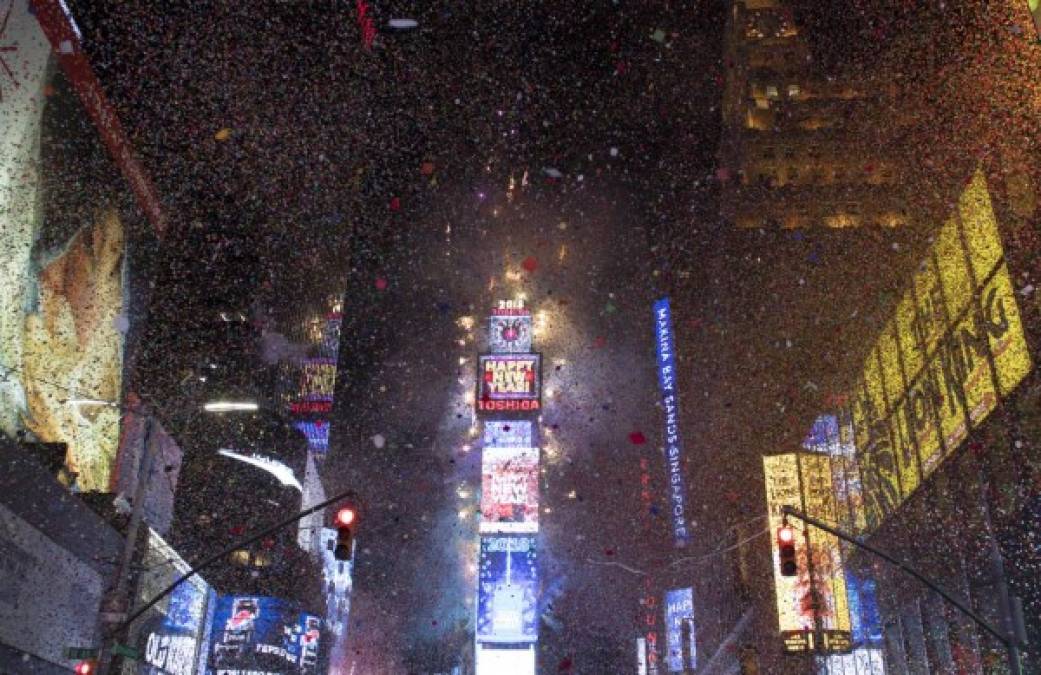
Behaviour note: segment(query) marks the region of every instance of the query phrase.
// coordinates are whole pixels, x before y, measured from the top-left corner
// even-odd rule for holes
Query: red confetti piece
[[[603,348],[606,344],[606,339],[601,336],[597,336],[594,341],[594,348]]]
[[[558,665],[558,672],[570,672],[573,666],[573,663],[570,657],[566,657],[562,659]]]
[[[401,207],[401,201],[399,197],[395,196],[390,201],[389,206],[390,210],[395,211],[399,211]]]
[[[629,439],[632,444],[637,445],[642,445],[646,443],[646,437],[642,432],[638,431],[634,431],[629,434]]]
[[[376,289],[380,290],[384,290],[387,288],[388,284],[387,280],[383,278],[377,278],[375,281],[375,285]]]
[[[430,161],[426,161],[420,164],[420,171],[422,175],[427,176],[434,174],[434,163]]]
[[[536,259],[532,256],[529,256],[522,261],[521,265],[524,270],[530,273],[534,273],[536,271],[538,264]]]

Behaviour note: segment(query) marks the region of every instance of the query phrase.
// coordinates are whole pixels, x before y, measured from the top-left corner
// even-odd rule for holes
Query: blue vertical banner
[[[667,657],[666,664],[669,672],[681,672],[688,668],[696,668],[696,645],[693,600],[693,592],[691,587],[666,591],[665,597],[665,616]],[[690,662],[685,664],[684,654],[683,633],[684,622],[690,627],[689,644]]]
[[[686,492],[683,478],[682,457],[682,447],[679,424],[679,406],[674,336],[669,299],[664,298],[654,303],[658,379],[662,396],[662,405],[665,415],[664,436],[668,491],[668,511],[676,547],[688,546],[690,537],[686,515]]]

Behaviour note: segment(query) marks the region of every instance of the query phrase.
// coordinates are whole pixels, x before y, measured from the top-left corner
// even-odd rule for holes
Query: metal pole
[[[138,469],[130,519],[128,524],[124,548],[116,573],[115,585],[107,596],[105,610],[102,615],[103,621],[107,617],[124,617],[132,599],[126,597],[130,569],[137,546],[138,533],[143,517],[145,495],[154,462],[151,439],[154,421],[150,412],[143,417],[145,426],[141,459]],[[98,658],[98,670],[101,675],[108,673],[111,667],[112,656],[111,647],[120,630],[130,623],[124,621],[114,630],[103,631]]]
[[[984,619],[913,568],[890,555],[839,530],[817,519],[807,515],[789,506],[785,506],[781,508],[784,514],[798,518],[807,524],[812,525],[875,555],[892,564],[928,587],[1002,643],[1008,651],[1009,659],[1012,675],[1022,675],[1022,667],[1020,661],[1018,645],[1015,644],[1015,639],[1004,634]]]
[[[112,631],[114,633],[128,626],[145,612],[169,594],[182,583],[213,563],[227,556],[234,551],[242,548],[301,519],[334,503],[352,497],[356,494],[353,490],[349,490],[265,528],[235,543],[197,564],[167,587],[136,610]]]

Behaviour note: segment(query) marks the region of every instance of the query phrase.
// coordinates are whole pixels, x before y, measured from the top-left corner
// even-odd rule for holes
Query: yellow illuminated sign
[[[865,529],[872,530],[894,509],[995,410],[999,398],[1011,392],[1033,368],[986,181],[978,170],[959,198],[957,209],[942,227],[934,243],[913,275],[912,283],[896,307],[895,314],[869,352],[857,386],[850,395],[858,462],[864,491]]]
[[[808,538],[798,529],[795,543],[798,572],[797,576],[787,577],[780,575],[779,552],[775,534],[784,521],[782,510],[783,506],[791,506],[827,522],[837,522],[841,516],[835,494],[831,456],[815,453],[790,453],[763,457],[769,523],[771,540],[779,630],[784,638],[799,634],[812,641],[813,630],[849,631],[851,626],[847,589],[838,538],[811,528]]]

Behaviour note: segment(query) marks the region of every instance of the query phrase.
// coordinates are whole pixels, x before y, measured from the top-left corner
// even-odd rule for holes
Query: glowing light
[[[101,406],[117,408],[120,407],[116,403],[109,401],[99,399],[83,398],[84,399],[74,398],[67,401],[68,405],[77,407],[86,406]]]
[[[457,489],[457,496],[461,499],[468,499],[472,494],[468,487],[464,484]]]
[[[463,329],[468,331],[472,330],[475,324],[474,317],[470,316],[462,316],[457,319],[457,325]]]
[[[778,532],[778,538],[780,542],[785,543],[791,543],[794,539],[794,533],[792,527],[785,526],[780,528]]]
[[[349,508],[342,508],[336,513],[335,522],[341,526],[346,526],[352,524],[355,519],[355,513],[353,509]]]
[[[464,452],[469,452],[472,448],[473,447],[469,444],[464,444],[460,449]]]
[[[459,357],[458,364],[461,366],[465,365],[468,363],[468,359],[465,357]]]
[[[569,499],[575,499],[577,498],[577,494],[576,490],[571,490],[567,495]]]
[[[506,281],[515,282],[521,280],[521,273],[515,270],[507,270],[505,274]]]
[[[465,402],[470,405],[475,404],[475,395],[473,391],[468,391],[465,396]]]
[[[203,408],[206,412],[258,411],[259,407],[256,402],[248,401],[215,401],[204,404]]]
[[[466,340],[464,339],[458,339],[457,342],[458,346],[462,347],[466,347]]]
[[[458,511],[458,517],[461,521],[466,519],[468,515],[468,511],[465,509]]]

